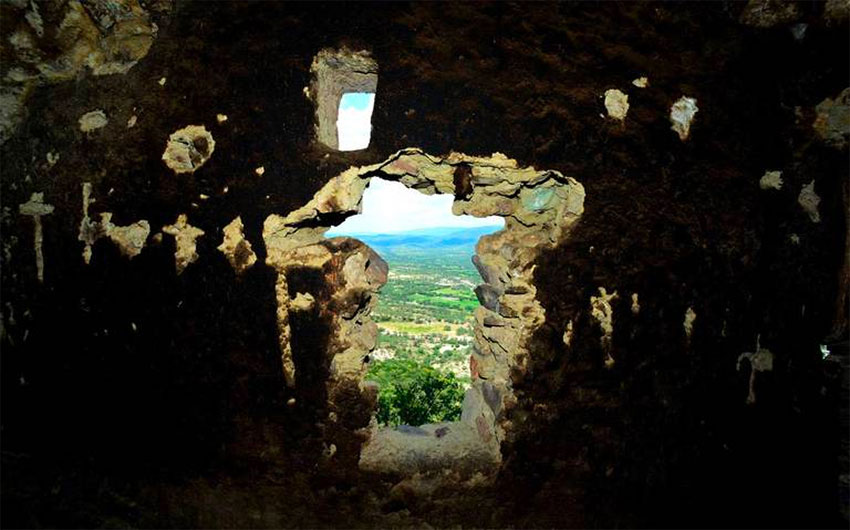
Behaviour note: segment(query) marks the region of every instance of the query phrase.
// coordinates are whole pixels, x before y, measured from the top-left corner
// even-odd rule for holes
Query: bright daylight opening
[[[381,291],[380,300],[372,316],[379,328],[378,346],[372,353],[367,379],[380,384],[378,419],[380,424],[418,426],[423,424],[459,420],[465,390],[470,386],[469,358],[473,342],[473,311],[479,304],[473,288],[482,281],[471,259],[479,237],[504,228],[504,220],[500,217],[477,218],[469,216],[456,216],[451,213],[452,195],[426,195],[406,187],[400,183],[373,178],[363,197],[363,214],[352,217],[328,232],[327,237],[346,236],[357,238],[370,246],[388,262],[390,268],[388,281]]]
[[[374,108],[375,94],[364,92],[351,92],[342,94],[339,106],[337,123],[338,147],[339,151],[350,151],[364,149],[369,146],[371,131],[371,116]]]

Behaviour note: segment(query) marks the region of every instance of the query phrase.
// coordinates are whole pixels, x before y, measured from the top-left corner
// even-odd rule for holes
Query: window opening
[[[371,131],[371,116],[374,108],[375,94],[364,92],[350,92],[342,95],[339,105],[337,123],[338,147],[339,151],[351,151],[365,149],[369,146]]]
[[[378,79],[378,66],[367,50],[355,51],[347,49],[323,49],[316,55],[311,66],[312,81],[305,93],[315,106],[316,112],[316,137],[319,142],[332,149],[343,151],[359,150],[368,147],[371,131],[371,116],[374,105]]]
[[[379,404],[377,416],[379,423],[392,426],[406,425],[410,426],[460,420],[464,391],[470,386],[469,358],[474,341],[473,326],[473,310],[480,304],[473,290],[481,279],[471,260],[480,237],[503,228],[504,220],[500,217],[455,216],[451,212],[453,197],[449,195],[427,195],[408,188],[400,183],[373,178],[363,196],[363,213],[350,218],[327,233],[328,238],[343,235],[361,240],[372,248],[386,260],[390,267],[388,283],[381,290],[378,304],[372,316],[379,329],[378,347],[370,354],[370,364],[366,379],[379,383]]]

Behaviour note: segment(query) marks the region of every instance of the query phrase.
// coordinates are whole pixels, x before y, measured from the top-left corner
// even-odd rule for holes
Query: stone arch
[[[504,413],[514,404],[510,372],[526,368],[530,336],[545,320],[544,309],[537,300],[533,281],[534,261],[541,249],[553,246],[566,237],[583,212],[584,188],[578,181],[557,171],[518,167],[517,162],[499,153],[484,158],[455,153],[442,157],[429,155],[417,148],[407,148],[378,164],[350,168],[328,182],[306,205],[284,216],[274,214],[265,219],[263,236],[267,250],[266,263],[277,270],[278,322],[283,369],[288,385],[295,385],[298,368],[293,364],[288,320],[290,311],[303,310],[308,293],[291,293],[287,284],[287,273],[298,266],[322,269],[333,293],[328,303],[334,321],[329,349],[328,422],[355,426],[364,444],[357,448],[360,469],[405,475],[447,469],[459,472],[494,471],[501,461],[500,445],[511,429]],[[349,216],[360,213],[363,192],[372,177],[395,181],[426,194],[442,193],[455,195],[452,212],[480,217],[495,215],[505,217],[505,228],[479,239],[473,260],[485,282],[476,289],[481,305],[475,311],[475,341],[469,363],[473,382],[465,396],[461,421],[406,429],[379,428],[375,421],[348,419],[352,394],[375,409],[377,389],[364,380],[369,354],[376,344],[377,327],[370,317],[381,287],[387,280],[387,265],[368,246],[347,238],[326,239],[323,233]],[[327,442],[333,455],[337,446],[330,436]]]

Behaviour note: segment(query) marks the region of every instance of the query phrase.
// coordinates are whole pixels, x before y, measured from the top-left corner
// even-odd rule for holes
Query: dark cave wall
[[[73,81],[32,87],[25,120],[2,148],[3,245],[10,251],[2,257],[2,493],[4,526],[359,526],[395,522],[495,526],[818,526],[835,524],[838,441],[833,382],[825,374],[818,347],[832,331],[846,235],[847,151],[824,144],[812,130],[816,104],[848,87],[847,22],[827,22],[823,3],[800,4],[797,21],[810,24],[803,40],[795,40],[787,24],[757,29],[738,23],[740,3],[670,4],[281,4],[179,3],[160,23],[151,51],[125,74],[95,77],[83,72]],[[408,145],[436,154],[502,152],[526,165],[559,170],[586,186],[585,214],[565,244],[541,255],[535,278],[546,316],[528,372],[515,374],[514,436],[502,447],[505,464],[494,489],[453,511],[422,503],[383,504],[384,485],[322,459],[320,392],[287,391],[280,368],[272,268],[263,265],[262,222],[271,213],[284,214],[306,203],[324,182],[350,166],[373,163]],[[380,69],[371,146],[360,153],[329,152],[313,141],[314,108],[301,90],[310,83],[310,62],[319,48],[343,46],[370,49]],[[147,218],[154,234],[182,213],[207,233],[197,241],[200,259],[176,276],[171,236],[128,261],[108,239],[96,242],[90,266],[80,259],[81,182],[94,186],[91,215],[112,211],[117,225]],[[160,160],[169,134],[189,124],[205,124],[217,142],[211,159],[192,175],[175,175]],[[327,341],[322,321],[295,320],[293,343],[307,381],[321,380],[328,367],[317,360]],[[218,250],[222,228],[239,214],[260,262],[238,277]],[[44,222],[45,283],[36,281],[31,219],[17,214],[17,206],[40,190],[56,209]],[[600,286],[616,292],[610,370],[588,305]],[[757,337],[774,355],[774,369],[757,375],[757,403],[746,405],[749,372],[735,370],[739,354],[755,351]],[[697,98],[699,109],[687,142],[670,130],[669,106],[683,94]],[[603,118],[602,95],[609,87],[630,94],[626,122]],[[797,203],[798,192],[814,178],[821,221],[813,224]],[[76,120],[93,109],[103,109],[110,121],[105,128],[82,134]],[[761,190],[758,179],[771,169],[782,170],[782,190]],[[689,306],[698,316],[689,342],[681,324]],[[561,339],[569,319],[576,325],[570,348]],[[630,312],[630,293],[639,293],[640,313]],[[630,81],[645,74],[650,86],[638,90]],[[46,162],[47,151],[61,156],[53,167]],[[5,6],[4,19],[23,14]]]

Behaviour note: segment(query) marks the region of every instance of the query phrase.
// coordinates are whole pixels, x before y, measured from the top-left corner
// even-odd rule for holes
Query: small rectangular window
[[[371,131],[371,116],[374,108],[375,94],[364,92],[349,92],[342,95],[339,105],[337,121],[338,149],[342,151],[351,151],[364,149],[369,146]]]
[[[316,106],[316,137],[319,142],[332,149],[343,151],[353,151],[365,149],[369,146],[371,133],[371,117],[374,106],[378,80],[378,66],[367,51],[360,51],[323,49],[316,56],[311,67],[312,81],[307,94]]]

